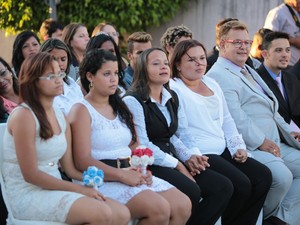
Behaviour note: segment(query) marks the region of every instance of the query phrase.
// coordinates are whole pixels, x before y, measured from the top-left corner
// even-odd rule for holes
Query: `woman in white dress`
[[[53,98],[63,92],[63,80],[65,73],[61,72],[57,61],[48,53],[39,53],[24,60],[20,72],[20,99],[22,103],[10,115],[4,137],[3,166],[2,170],[8,197],[14,215],[17,219],[28,220],[40,220],[64,222],[70,224],[124,225],[128,223],[130,216],[128,209],[115,201],[105,197],[97,190],[62,180],[58,168],[59,162],[69,177],[81,180],[82,174],[74,167],[71,148],[71,134],[70,127],[61,111],[53,106]]]
[[[96,166],[102,169],[105,175],[105,184],[98,189],[103,194],[119,201],[127,206],[131,213],[131,218],[138,219],[139,224],[176,225],[181,225],[185,224],[189,217],[191,212],[191,204],[187,196],[182,193],[165,181],[152,176],[149,170],[145,176],[139,171],[130,167],[128,158],[131,156],[131,151],[138,143],[131,114],[125,104],[119,96],[118,89],[118,67],[117,58],[110,52],[100,49],[93,49],[87,53],[80,67],[81,82],[86,91],[88,92],[81,104],[74,105],[68,117],[70,121],[73,137],[73,147],[75,164],[78,169],[83,171],[90,166]],[[121,168],[123,164],[126,168]]]

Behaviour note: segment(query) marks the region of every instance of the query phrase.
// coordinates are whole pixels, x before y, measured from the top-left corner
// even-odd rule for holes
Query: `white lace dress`
[[[46,190],[26,182],[23,177],[17,160],[13,137],[6,129],[4,136],[3,166],[2,170],[5,182],[8,197],[14,216],[19,219],[28,220],[54,221],[65,222],[66,218],[71,206],[79,198],[84,196],[80,194],[71,192],[51,190]],[[42,140],[39,136],[40,125],[35,115],[34,116],[36,127],[36,136],[35,141],[36,145],[38,169],[61,180],[61,176],[58,169],[58,160],[62,157],[66,150],[67,145],[65,135],[66,126],[65,119],[62,112],[58,109],[55,109],[56,116],[62,132],[58,135],[55,135],[46,141]],[[17,110],[21,107],[29,107],[24,104],[14,109]]]
[[[82,103],[88,110],[90,114],[91,118],[91,137],[92,157],[98,160],[105,159],[114,159],[131,156],[131,150],[128,146],[131,141],[132,136],[130,131],[126,125],[120,121],[119,116],[112,120],[107,119],[99,113],[85,100],[83,100]],[[119,182],[105,182],[98,190],[106,196],[114,199],[118,201],[123,204],[125,204],[134,196],[144,190],[152,190],[158,192],[165,191],[173,187],[172,185],[167,182],[163,180],[153,176],[153,182],[152,186],[143,185],[134,187],[123,184]]]

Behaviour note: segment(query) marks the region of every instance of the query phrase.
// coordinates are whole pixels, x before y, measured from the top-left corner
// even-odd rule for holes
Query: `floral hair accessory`
[[[104,172],[100,169],[94,166],[89,166],[87,170],[83,172],[83,177],[82,175],[83,182],[85,186],[90,186],[96,189],[102,185],[103,185],[104,181]]]
[[[154,161],[153,152],[152,150],[144,146],[140,146],[138,147],[132,151],[131,164],[134,167],[140,168],[143,175],[146,175],[147,167],[148,165],[152,165]]]

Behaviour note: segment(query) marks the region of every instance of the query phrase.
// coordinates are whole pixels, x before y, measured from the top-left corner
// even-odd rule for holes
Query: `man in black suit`
[[[273,92],[277,99],[279,103],[279,112],[286,122],[291,126],[294,131],[300,131],[299,126],[300,128],[300,80],[296,79],[298,78],[285,70],[288,66],[291,55],[289,39],[289,35],[285,33],[281,32],[272,32],[267,34],[264,38],[262,46],[262,55],[264,58],[264,62],[257,70],[258,73]]]

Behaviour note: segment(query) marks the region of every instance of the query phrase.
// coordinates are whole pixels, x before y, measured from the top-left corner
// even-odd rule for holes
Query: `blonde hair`
[[[248,33],[248,29],[247,27],[243,22],[237,21],[230,21],[226,23],[221,26],[219,31],[219,35],[220,41],[224,40],[228,34],[230,30],[246,30]]]

